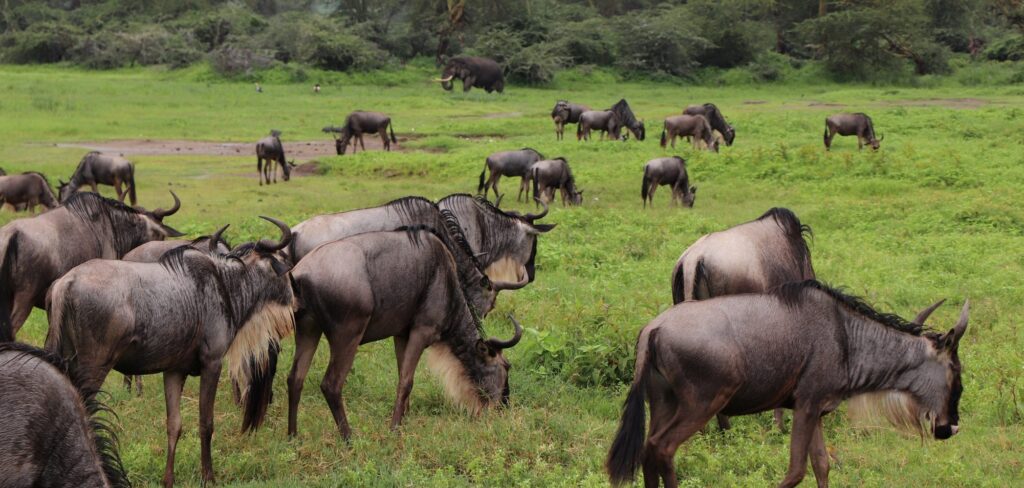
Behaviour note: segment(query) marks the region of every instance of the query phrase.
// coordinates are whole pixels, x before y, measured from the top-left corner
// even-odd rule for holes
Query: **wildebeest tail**
[[[667,132],[665,128],[663,128],[663,131],[661,135],[660,142],[660,146],[664,149],[667,145],[667,136],[666,132]]]
[[[685,270],[684,263],[680,261],[673,273],[672,280],[672,286],[673,304],[677,304],[685,300]]]
[[[134,176],[134,163],[129,166],[128,180],[129,188],[129,198],[132,206],[136,205],[137,199],[136,192],[136,188]]]
[[[477,193],[482,193],[484,189],[485,183],[485,174],[487,170],[488,166],[487,160],[479,176],[479,181],[478,186]]]
[[[251,316],[239,330],[225,355],[228,361],[231,380],[242,387],[241,396],[243,400],[243,416],[242,431],[253,431],[262,424],[271,396],[273,380],[276,372],[277,356],[280,350],[280,340],[294,331],[294,318],[291,307],[283,304],[274,303],[265,305]]]
[[[611,484],[617,486],[632,481],[640,466],[645,436],[646,418],[645,403],[646,385],[650,364],[655,358],[654,342],[657,328],[648,333],[646,345],[642,341],[644,333],[638,339],[637,349],[636,374],[624,404],[619,428],[613,441],[606,462],[606,468]]]
[[[582,121],[578,123],[577,124],[577,133],[576,131],[577,139],[578,141],[582,139],[583,133],[583,126]]]
[[[650,181],[649,173],[649,169],[645,166],[642,181],[642,186],[641,193],[642,199],[644,203],[645,208],[648,197],[648,189]]]
[[[14,232],[9,238],[6,243],[6,248],[2,255],[2,262],[0,262],[0,342],[10,342],[14,341],[14,333],[12,320],[14,288],[13,283],[13,267],[16,260],[18,243],[18,233]]]
[[[828,120],[826,119],[824,132],[823,135],[823,141],[827,146],[828,142],[828,137],[829,133]]]
[[[539,186],[538,182],[539,176],[539,169],[534,168],[532,175],[532,183],[534,199],[538,201],[542,197],[539,192]]]
[[[392,143],[397,143],[397,140],[394,134],[393,127],[393,123],[389,123],[390,138]]]

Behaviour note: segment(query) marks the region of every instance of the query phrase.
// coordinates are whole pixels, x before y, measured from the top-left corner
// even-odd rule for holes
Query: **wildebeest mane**
[[[609,110],[613,112],[621,123],[627,127],[632,128],[637,126],[638,122],[630,107],[625,99],[622,99],[609,109]]]
[[[110,485],[114,487],[131,487],[130,481],[125,471],[119,452],[119,444],[117,435],[107,416],[116,419],[117,415],[94,395],[82,397],[77,385],[81,383],[75,379],[71,373],[66,362],[59,356],[23,343],[13,342],[0,343],[0,353],[10,352],[15,353],[15,357],[10,361],[16,361],[23,358],[36,358],[52,366],[68,378],[79,394],[89,419],[89,426],[93,443],[100,459],[101,467]]]
[[[500,209],[482,196],[475,196],[467,194],[453,194],[445,197],[440,201],[450,201],[453,205],[468,210],[472,208],[477,210],[478,223],[481,230],[481,241],[480,250],[489,252],[493,255],[502,255],[511,250],[511,246],[517,239],[516,228],[520,222],[527,222],[521,215],[509,213]]]
[[[90,229],[97,230],[97,226],[106,223],[109,227],[114,242],[114,246],[118,255],[122,256],[128,252],[144,237],[139,235],[136,217],[144,213],[116,200],[106,198],[92,192],[79,192],[70,196],[63,204],[71,214],[81,219]]]
[[[432,207],[436,209],[437,205],[432,201],[426,198],[418,196],[407,196],[393,200],[381,206],[387,209],[395,211],[400,215],[403,220],[409,220],[413,218],[425,208]]]
[[[530,147],[524,147],[520,149],[522,150],[520,151],[531,151],[538,155],[542,160],[544,157],[540,152]]]
[[[873,129],[873,122],[870,116],[865,113],[856,113],[855,115],[863,116],[865,118],[868,132],[868,136],[871,140],[875,140],[876,136]]]
[[[789,307],[799,306],[803,302],[806,290],[818,290],[832,298],[835,302],[868,319],[882,324],[898,331],[918,336],[928,330],[921,324],[917,324],[906,320],[896,314],[879,312],[865,302],[862,298],[847,294],[838,288],[834,288],[816,280],[807,280],[800,282],[786,283],[776,288],[771,292]]]
[[[809,225],[801,223],[799,219],[791,210],[781,207],[773,207],[760,216],[757,220],[761,220],[772,217],[784,232],[792,250],[798,266],[802,269],[805,264],[813,277],[813,268],[811,264],[811,255],[809,247],[807,243],[807,238],[813,238],[813,231]]]

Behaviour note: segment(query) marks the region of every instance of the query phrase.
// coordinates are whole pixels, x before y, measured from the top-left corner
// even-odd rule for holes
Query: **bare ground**
[[[119,154],[126,156],[145,155],[194,155],[236,157],[255,156],[255,142],[224,142],[177,140],[156,140],[152,139],[132,140],[125,140],[94,141],[59,143],[53,145],[57,147],[76,148]],[[289,159],[302,160],[309,160],[325,156],[332,156],[336,154],[333,138],[324,140],[284,142],[285,151]],[[375,135],[365,135],[364,140],[367,151],[384,150],[381,140]],[[403,150],[401,146],[409,137],[398,138],[398,143],[392,144],[392,150]]]

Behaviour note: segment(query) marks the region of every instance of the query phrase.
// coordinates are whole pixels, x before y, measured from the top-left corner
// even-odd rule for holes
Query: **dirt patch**
[[[808,103],[808,106],[813,107],[845,107],[846,104],[826,102],[820,102],[815,101]]]
[[[524,116],[522,112],[504,112],[502,113],[492,113],[484,115],[480,118],[487,119],[493,119],[512,118]]]
[[[294,176],[314,176],[320,174],[320,163],[316,161],[312,161],[307,163],[299,164],[293,169],[291,174]]]
[[[746,100],[742,102],[742,103],[746,105],[756,105],[763,104],[767,103],[767,101],[761,100]]]
[[[255,156],[255,142],[220,142],[202,141],[141,139],[143,140],[114,140],[108,141],[55,143],[55,147],[74,148],[120,154],[127,156],[144,155],[213,156],[236,157]],[[304,161],[319,157],[336,155],[334,139],[326,139],[311,141],[284,141],[284,149],[289,160]],[[364,135],[365,148],[370,151],[383,150],[383,144],[377,135]],[[403,137],[391,145],[393,150],[403,151],[401,145],[411,138]],[[361,144],[358,149],[362,152],[363,148]]]
[[[981,108],[991,103],[985,100],[973,98],[931,98],[929,99],[891,100],[879,102],[877,105],[885,107],[904,106],[926,107],[933,106],[964,110]]]

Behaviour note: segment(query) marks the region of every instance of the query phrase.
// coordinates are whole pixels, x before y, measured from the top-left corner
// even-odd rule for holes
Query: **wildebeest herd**
[[[523,288],[535,280],[539,237],[556,226],[542,221],[557,189],[564,205],[582,205],[583,194],[566,159],[525,148],[488,155],[475,195],[454,194],[436,201],[410,195],[379,206],[315,216],[294,225],[266,216],[280,237],[230,246],[225,236],[228,226],[194,240],[167,240],[183,235],[163,221],[182,207],[176,194],[172,208],[149,210],[136,206],[134,165],[123,157],[89,152],[56,195],[40,173],[0,177],[0,201],[20,210],[42,204],[49,210],[0,227],[0,412],[0,477],[4,486],[125,486],[129,484],[108,426],[94,415],[106,409],[95,398],[111,369],[135,379],[141,395],[141,375],[163,373],[168,451],[163,484],[173,486],[176,445],[181,432],[180,401],[187,376],[200,376],[199,411],[202,479],[213,481],[212,443],[215,395],[225,361],[246,431],[259,428],[267,414],[282,340],[295,333],[295,355],[287,380],[288,436],[297,434],[299,399],[322,335],[331,351],[320,389],[342,438],[351,437],[342,391],[360,344],[393,338],[399,376],[390,427],[397,430],[409,407],[415,369],[423,354],[453,401],[474,413],[510,403],[510,364],[503,353],[523,340],[523,328],[510,314],[511,338],[486,337],[481,320],[494,309],[498,292]],[[944,334],[924,327],[940,300],[908,322],[816,280],[807,239],[812,230],[786,208],[772,208],[755,220],[703,236],[684,251],[670,274],[673,307],[657,316],[638,335],[634,378],[605,464],[612,484],[631,481],[642,468],[646,486],[678,486],[672,460],[679,446],[717,416],[720,428],[729,429],[729,417],[774,410],[779,428],[785,427],[781,409],[793,410],[790,467],[780,486],[793,487],[803,479],[809,459],[819,486],[827,486],[829,463],[821,420],[848,398],[887,417],[894,425],[945,440],[958,432],[961,367],[957,351],[967,326],[969,305],[965,302],[958,322]],[[623,99],[604,112],[558,100],[551,114],[560,141],[566,124],[577,123],[581,142],[597,129],[613,140],[645,140],[645,126]],[[736,132],[714,104],[706,103],[665,119],[660,145],[684,136],[713,151],[733,144]],[[693,208],[696,194],[682,157],[672,156],[651,159],[643,166],[641,195],[645,208],[659,186],[670,186],[671,201]],[[396,141],[389,115],[357,110],[339,127],[329,126],[339,155],[369,132],[379,134],[386,150]],[[440,82],[449,90],[453,81],[501,93],[505,81],[484,58],[455,58],[445,66]],[[288,182],[293,163],[286,159],[280,132],[274,131],[256,144],[260,184],[276,182],[277,165]],[[879,149],[871,119],[863,114],[839,114],[826,119],[825,148],[836,134],[853,136]],[[44,351],[13,341],[33,308],[45,309],[49,326]],[[500,177],[520,177],[519,194],[543,207],[538,214],[501,210]],[[115,186],[118,201],[95,194],[99,183]]]

